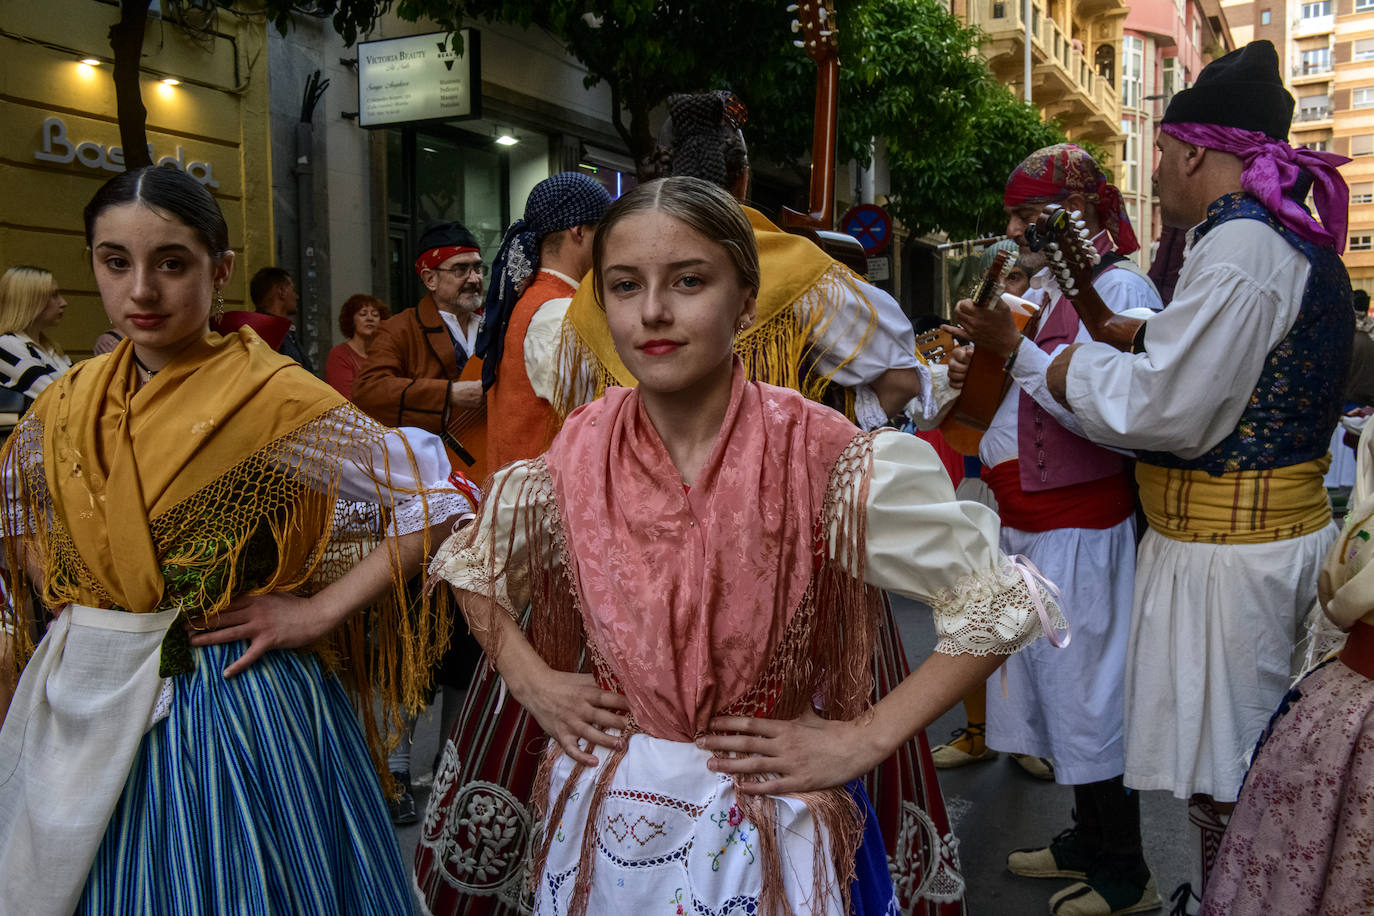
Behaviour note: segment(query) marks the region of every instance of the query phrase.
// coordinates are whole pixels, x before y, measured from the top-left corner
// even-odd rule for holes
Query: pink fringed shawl
[[[614,388],[570,417],[545,457],[571,557],[565,557],[579,592],[587,636],[629,700],[638,729],[655,737],[685,741],[704,733],[709,720],[762,681],[771,659],[812,586],[818,563],[815,544],[834,466],[858,433],[844,417],[789,390],[747,381],[737,365],[729,406],[718,438],[704,468],[688,493],[635,389]]]

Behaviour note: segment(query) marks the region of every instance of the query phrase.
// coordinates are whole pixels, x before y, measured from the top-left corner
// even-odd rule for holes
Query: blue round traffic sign
[[[841,222],[846,233],[856,238],[866,253],[871,256],[881,253],[891,244],[892,226],[890,217],[882,208],[872,204],[859,204],[847,211]]]

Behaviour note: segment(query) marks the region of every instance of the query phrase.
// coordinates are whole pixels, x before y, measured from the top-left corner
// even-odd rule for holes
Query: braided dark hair
[[[748,169],[748,154],[740,128],[747,115],[738,99],[727,90],[702,93],[676,95],[669,99],[669,117],[660,132],[657,157],[660,175],[695,177],[730,190]]]

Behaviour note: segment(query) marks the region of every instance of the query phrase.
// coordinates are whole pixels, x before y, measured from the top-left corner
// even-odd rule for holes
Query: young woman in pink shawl
[[[546,455],[499,471],[478,523],[446,543],[431,569],[456,590],[470,623],[515,698],[553,735],[534,794],[543,825],[531,876],[537,913],[844,913],[864,824],[862,809],[844,785],[879,763],[1049,626],[1066,626],[1035,574],[998,553],[996,515],[978,504],[957,502],[934,450],[918,439],[889,430],[863,434],[841,415],[788,390],[745,380],[730,341],[753,320],[759,262],[749,221],[729,194],[699,179],[673,178],[641,186],[611,206],[595,239],[593,274],[618,353],[641,383],[637,389],[615,388],[571,415]],[[935,653],[881,702],[871,704],[880,588],[930,603],[939,637]],[[501,830],[476,808],[465,829]]]

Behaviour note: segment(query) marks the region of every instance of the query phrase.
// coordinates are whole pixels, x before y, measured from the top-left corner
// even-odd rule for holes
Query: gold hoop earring
[[[224,318],[224,299],[220,290],[217,287],[214,294],[214,300],[211,313],[212,320],[217,323]]]

